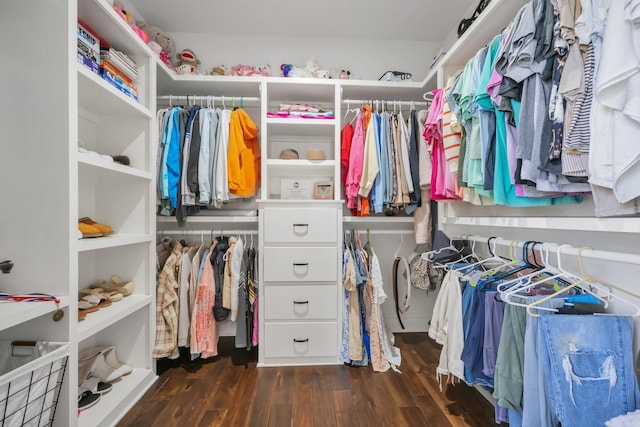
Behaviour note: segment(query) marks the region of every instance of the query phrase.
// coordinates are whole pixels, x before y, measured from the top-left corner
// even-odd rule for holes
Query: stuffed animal
[[[329,70],[316,70],[315,74],[314,72],[314,77],[319,78],[328,78],[328,79],[332,78],[332,76]]]
[[[220,65],[212,68],[212,69],[209,74],[212,75],[221,75],[223,76],[227,74],[227,70],[225,65],[223,64]]]
[[[260,64],[262,65],[258,65],[255,70],[255,74],[258,75],[269,76],[270,74],[271,69],[269,65],[267,64]]]
[[[176,66],[176,71],[180,74],[198,74],[198,67],[201,62],[197,59],[196,55],[192,50],[188,49],[183,49],[182,51],[176,54],[176,59],[178,59],[178,62]]]
[[[332,78],[330,71],[326,70],[321,70],[318,66],[316,61],[313,56],[306,64],[305,68],[301,68],[291,64],[282,64],[281,69],[284,77],[292,77],[315,78]]]
[[[291,71],[295,66],[292,64],[281,64],[281,66],[280,68],[282,72],[283,77],[289,77],[289,75]]]
[[[234,76],[249,76],[254,75],[255,71],[254,67],[247,65],[241,64],[237,64],[231,68],[231,75]]]
[[[118,2],[114,2],[113,5],[114,10],[132,29],[143,41],[144,43],[148,43],[150,39],[147,33],[139,27],[130,13],[125,10],[122,4]]]
[[[148,44],[154,52],[158,53],[160,58],[169,68],[173,69],[171,62],[175,49],[173,40],[164,32],[159,28],[155,26],[149,25],[143,22],[138,22],[137,26],[148,34],[150,40]],[[157,46],[160,46],[160,52],[157,51]]]
[[[231,68],[231,76],[250,76],[257,75],[270,76],[270,65],[260,65],[256,67],[251,66],[247,65],[239,64]]]
[[[340,79],[349,79],[349,78],[351,74],[349,70],[346,70],[342,69],[339,74],[338,77]]]

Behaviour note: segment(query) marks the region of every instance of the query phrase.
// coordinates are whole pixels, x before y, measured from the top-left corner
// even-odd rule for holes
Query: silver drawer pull
[[[294,337],[293,341],[296,343],[302,343],[309,342],[309,338],[303,339],[304,340],[299,339],[295,339]]]
[[[293,265],[294,267],[299,266],[307,266],[309,265],[308,261],[307,263],[293,263]]]
[[[294,299],[293,303],[296,304],[307,304],[309,303],[308,299],[307,301],[295,301]]]
[[[300,237],[301,237],[307,234],[309,230],[309,225],[305,223],[294,223],[293,226],[293,235]]]

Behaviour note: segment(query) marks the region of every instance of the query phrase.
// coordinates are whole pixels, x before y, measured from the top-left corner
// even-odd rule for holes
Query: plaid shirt
[[[178,327],[179,298],[177,293],[178,285],[178,275],[179,261],[181,257],[182,245],[176,241],[173,246],[172,251],[161,272],[158,279],[156,294],[156,339],[153,354],[153,358],[161,358],[166,357],[171,359],[175,359],[179,357],[179,352],[177,343]]]

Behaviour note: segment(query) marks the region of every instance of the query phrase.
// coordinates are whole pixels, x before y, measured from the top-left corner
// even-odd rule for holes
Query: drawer
[[[265,348],[265,357],[337,357],[337,323],[333,322],[318,322],[316,323],[266,323],[265,326],[264,344]]]
[[[307,319],[324,320],[337,318],[337,291],[335,285],[323,285],[279,286],[265,286],[265,301],[263,305],[265,312],[265,319],[269,320],[278,319],[286,320]]]
[[[267,282],[303,282],[336,281],[338,269],[337,262],[337,247],[301,247],[295,248],[265,247],[263,252],[264,272],[263,280]]]
[[[278,243],[306,243],[310,242],[325,243],[337,241],[337,214],[336,209],[326,208],[266,208],[264,211],[264,241],[267,243],[271,242]]]

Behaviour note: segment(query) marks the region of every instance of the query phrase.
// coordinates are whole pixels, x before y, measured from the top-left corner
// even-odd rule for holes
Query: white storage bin
[[[67,364],[69,352],[69,343],[40,341],[36,342],[32,345],[26,345],[18,341],[0,341],[0,413],[3,418],[0,421],[0,427],[27,426],[39,427],[52,425],[56,407]]]

